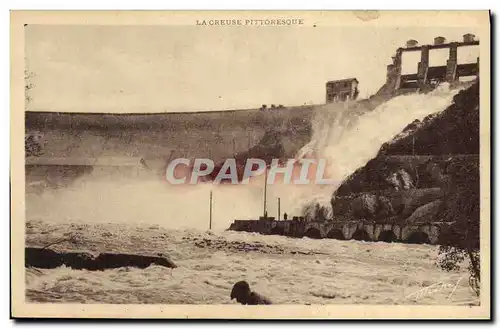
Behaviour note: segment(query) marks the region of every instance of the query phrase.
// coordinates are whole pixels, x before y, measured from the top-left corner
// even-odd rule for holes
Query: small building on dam
[[[346,79],[329,81],[326,84],[326,103],[332,103],[343,102],[351,100],[356,100],[359,93],[358,88],[359,81],[355,78],[350,78]]]

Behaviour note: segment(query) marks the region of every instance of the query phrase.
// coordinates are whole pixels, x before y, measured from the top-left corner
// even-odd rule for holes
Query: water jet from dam
[[[371,159],[375,157],[383,144],[389,141],[402,132],[404,128],[414,121],[423,119],[430,114],[438,113],[446,109],[451,103],[454,97],[461,89],[457,88],[450,91],[449,84],[443,84],[428,94],[416,93],[398,96],[378,106],[372,111],[368,111],[362,114],[345,111],[330,111],[327,106],[319,107],[316,111],[312,121],[313,133],[311,141],[299,153],[303,156],[326,158],[330,165],[329,172],[333,179],[337,184],[324,187],[316,193],[308,196],[304,196],[300,201],[307,211],[314,211],[315,207],[307,207],[307,205],[317,204],[328,209],[328,215],[331,219],[331,198],[335,191],[346,178],[356,170],[364,165]],[[314,214],[305,214],[314,218]]]

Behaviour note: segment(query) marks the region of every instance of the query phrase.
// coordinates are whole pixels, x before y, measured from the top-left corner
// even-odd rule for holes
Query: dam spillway
[[[277,234],[298,237],[308,236],[318,238],[333,237],[344,239],[360,236],[365,240],[376,241],[385,239],[388,233],[395,242],[417,241],[435,244],[439,242],[442,231],[446,231],[450,223],[442,223],[440,217],[443,211],[452,206],[447,196],[452,193],[451,186],[460,183],[453,177],[466,167],[472,174],[479,171],[478,103],[478,82],[474,84],[463,85],[460,90],[442,89],[426,94],[416,94],[397,97],[360,117],[342,120],[325,118],[334,114],[318,112],[315,120],[326,124],[314,125],[313,142],[306,151],[315,156],[330,156],[338,184],[315,195],[309,196],[309,204],[305,204],[303,209],[305,220],[280,222],[270,220],[236,221],[231,225],[230,230],[251,230],[265,234]],[[374,125],[381,128],[385,124],[383,130],[373,129]],[[357,138],[361,133],[365,138]],[[419,235],[418,239],[411,235]]]

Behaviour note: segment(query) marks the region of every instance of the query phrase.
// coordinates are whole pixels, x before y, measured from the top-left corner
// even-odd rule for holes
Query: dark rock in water
[[[90,269],[94,267],[95,257],[94,255],[86,252],[70,252],[66,253],[61,253],[60,256],[65,266],[75,269]]]
[[[178,267],[167,257],[137,255],[116,253],[102,253],[96,257],[90,253],[84,252],[56,252],[50,249],[27,247],[25,250],[25,267],[31,267],[46,268],[51,269],[59,267],[63,265],[75,269],[102,270],[123,267],[134,267],[143,269],[151,265],[157,265],[172,268]]]
[[[245,281],[240,281],[234,284],[230,294],[231,300],[236,299],[240,304],[245,305],[267,305],[272,303],[268,298],[256,292],[250,290],[249,284]]]
[[[61,254],[58,253],[49,249],[34,248],[27,247],[25,250],[25,266],[31,266],[41,268],[47,268],[49,269],[56,268],[64,264]]]
[[[105,253],[101,253],[94,261],[97,267],[96,269],[103,269],[125,267],[132,267],[145,268],[151,265],[158,265],[171,268],[175,268],[177,267],[172,261],[165,257],[149,256],[137,255],[123,254]]]

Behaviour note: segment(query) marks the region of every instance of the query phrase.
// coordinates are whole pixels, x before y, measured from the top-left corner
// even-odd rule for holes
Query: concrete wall
[[[141,158],[148,163],[154,163],[158,170],[170,159],[182,157],[186,158],[205,157],[220,163],[226,158],[245,151],[259,143],[267,131],[272,131],[278,135],[286,157],[293,157],[300,148],[310,141],[313,110],[312,106],[261,110],[249,110],[187,113],[140,114],[120,114],[122,115],[40,112],[26,112],[25,131],[26,135],[41,136],[42,154],[37,157],[28,157],[27,181],[38,180],[41,172],[52,172],[51,176],[76,176],[89,172],[88,168],[84,170],[76,170],[77,175],[68,166],[82,167],[104,165],[114,167],[128,167],[138,165]],[[43,169],[43,165],[51,167]]]
[[[438,223],[415,225],[408,225],[388,224],[358,221],[338,222],[330,222],[316,221],[312,222],[298,221],[252,220],[237,220],[232,223],[229,229],[236,231],[256,232],[263,234],[269,234],[282,235],[301,238],[307,236],[311,238],[330,238],[344,240],[349,240],[353,239],[360,240],[364,235],[368,241],[383,241],[382,233],[392,232],[394,238],[393,242],[423,243],[438,244],[443,227],[446,227],[447,223]],[[338,236],[329,233],[340,233]]]
[[[42,134],[44,143],[43,152],[44,157],[98,158],[103,157],[142,157],[148,159],[163,159],[170,156],[173,151],[176,157],[210,157],[216,162],[236,152],[241,152],[257,144],[267,130],[279,131],[282,135],[285,150],[292,154],[309,141],[312,107],[297,107],[288,109],[277,109],[264,111],[254,110],[233,111],[136,115],[82,114],[26,112],[26,134]]]

